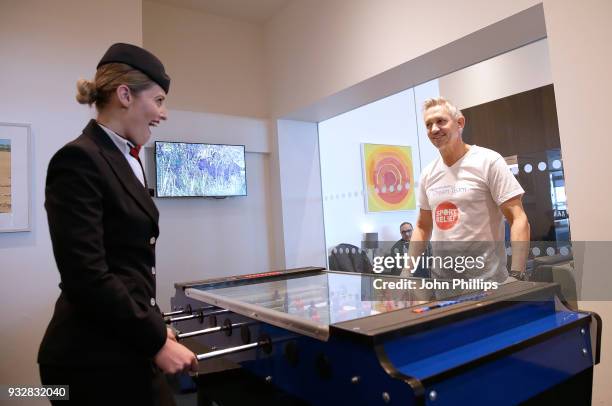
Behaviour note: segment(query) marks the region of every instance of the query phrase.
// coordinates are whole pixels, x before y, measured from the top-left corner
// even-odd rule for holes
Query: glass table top
[[[258,307],[294,317],[323,326],[419,305],[452,296],[446,291],[442,292],[426,288],[418,289],[423,280],[419,278],[406,278],[414,281],[415,289],[372,289],[374,280],[379,280],[376,285],[380,286],[382,280],[397,282],[403,278],[392,278],[373,275],[327,272],[314,274],[301,275],[272,280],[243,280],[234,285],[196,286],[190,288],[199,291],[204,295],[247,306]],[[466,293],[464,291],[453,294]]]

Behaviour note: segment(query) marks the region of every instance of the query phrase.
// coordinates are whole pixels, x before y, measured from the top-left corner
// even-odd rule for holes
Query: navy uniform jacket
[[[166,327],[155,299],[155,243],[159,234],[158,223],[159,214],[150,196],[134,174],[125,157],[95,121],[91,120],[80,136],[59,150],[50,161],[46,181],[45,202],[54,254],[61,278],[61,293],[56,303],[55,310],[40,347],[38,361],[41,365],[78,366],[113,365],[149,363],[166,341]]]

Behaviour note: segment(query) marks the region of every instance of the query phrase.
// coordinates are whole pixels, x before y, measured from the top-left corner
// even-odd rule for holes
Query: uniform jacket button
[[[152,267],[151,270],[152,275],[156,275],[156,271],[155,267]]]
[[[156,302],[154,298],[151,298],[150,301],[151,306],[155,306]]]
[[[156,240],[156,239],[154,236],[150,238],[150,243],[151,245],[155,244]]]

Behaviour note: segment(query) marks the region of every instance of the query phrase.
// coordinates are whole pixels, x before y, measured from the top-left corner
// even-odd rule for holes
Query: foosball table
[[[595,313],[573,310],[565,305],[557,284],[518,281],[500,285],[496,290],[443,291],[418,287],[420,280],[413,278],[415,289],[393,289],[405,278],[329,271],[321,268],[301,268],[292,270],[254,274],[176,284],[176,295],[171,299],[172,311],[164,314],[167,323],[179,330],[178,339],[197,352],[201,367],[221,359],[228,370],[238,369],[260,385],[284,394],[302,404],[319,405],[486,405],[545,404],[552,402],[590,404],[593,368],[600,360],[601,319]],[[227,391],[237,393],[248,391],[248,386],[226,379]],[[198,378],[205,383],[206,374]],[[245,404],[250,394],[244,393]],[[223,406],[224,400],[214,400]]]

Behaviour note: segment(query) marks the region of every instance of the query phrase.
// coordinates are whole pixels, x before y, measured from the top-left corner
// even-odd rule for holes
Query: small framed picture
[[[17,232],[30,231],[30,144],[31,128],[29,124],[7,123],[0,122],[0,232]]]

